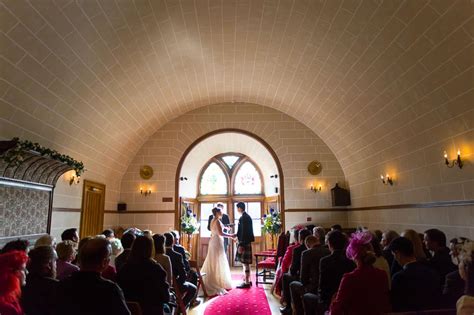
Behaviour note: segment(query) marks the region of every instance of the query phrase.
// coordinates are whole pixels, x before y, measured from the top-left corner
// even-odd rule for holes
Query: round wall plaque
[[[322,168],[322,167],[321,163],[315,160],[311,162],[310,162],[308,166],[308,172],[313,175],[317,175],[321,172]]]
[[[153,168],[151,166],[145,165],[140,168],[140,175],[142,179],[150,179],[153,175]]]

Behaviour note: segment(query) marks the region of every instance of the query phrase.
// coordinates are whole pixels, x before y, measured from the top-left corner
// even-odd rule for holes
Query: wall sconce
[[[69,185],[78,184],[80,183],[80,176],[76,175],[71,175],[70,179],[69,180]]]
[[[322,188],[322,185],[319,185],[317,188],[312,184],[310,188],[310,190],[314,192],[314,193],[318,193],[321,192]]]
[[[389,184],[392,186],[393,184],[393,178],[388,175],[390,174],[386,174],[385,178],[382,174],[380,177],[382,181],[382,183],[386,185]]]
[[[186,181],[189,179],[186,177],[180,177],[180,179],[179,177],[180,181]]]
[[[448,156],[448,155],[446,151],[444,151],[444,155],[445,163],[448,168],[451,168],[455,166],[456,164],[461,170],[463,166],[463,162],[462,162],[460,149],[458,149],[457,154],[457,159],[450,162],[449,163]]]
[[[146,197],[150,195],[151,195],[152,192],[151,189],[142,190],[144,189],[142,188],[140,188],[140,194],[145,196]]]

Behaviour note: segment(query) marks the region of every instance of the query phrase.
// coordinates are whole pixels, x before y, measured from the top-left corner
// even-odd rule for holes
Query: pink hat
[[[346,250],[346,256],[350,259],[355,260],[359,255],[362,251],[365,246],[365,245],[370,244],[370,243],[372,239],[372,235],[369,231],[365,231],[363,232],[357,232],[352,234],[350,240],[349,239],[349,244]]]

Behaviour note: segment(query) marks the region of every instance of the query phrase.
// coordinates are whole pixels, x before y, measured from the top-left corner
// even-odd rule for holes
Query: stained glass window
[[[214,162],[211,162],[203,174],[200,185],[200,191],[202,195],[217,194],[227,194],[227,182],[226,177],[222,169]]]
[[[229,155],[222,157],[222,160],[226,163],[229,168],[229,169],[233,169],[232,168],[237,161],[238,161],[239,157],[234,155]]]
[[[255,167],[252,163],[247,161],[241,166],[236,175],[235,180],[234,186],[235,194],[262,194],[261,180],[260,175]]]

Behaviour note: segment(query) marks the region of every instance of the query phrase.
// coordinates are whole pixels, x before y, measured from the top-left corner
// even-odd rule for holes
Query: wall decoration
[[[322,164],[316,160],[310,162],[307,169],[308,169],[308,172],[312,175],[318,175],[322,170]]]
[[[145,165],[140,168],[140,177],[143,179],[147,180],[153,177],[154,172],[152,167],[148,165]]]

